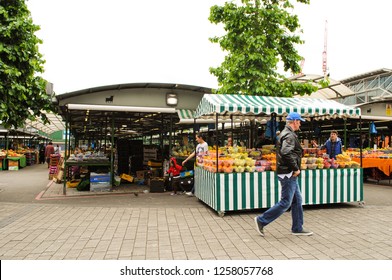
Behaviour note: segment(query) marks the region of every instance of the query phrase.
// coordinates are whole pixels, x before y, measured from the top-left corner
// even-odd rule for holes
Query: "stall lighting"
[[[177,94],[175,93],[167,93],[166,96],[166,104],[169,106],[176,106],[178,102]]]
[[[163,113],[175,113],[177,109],[173,108],[153,107],[146,107],[130,106],[126,106],[104,105],[82,104],[68,104],[68,109],[73,110],[83,110],[104,111],[114,111],[135,112],[150,112],[154,113],[158,112]]]

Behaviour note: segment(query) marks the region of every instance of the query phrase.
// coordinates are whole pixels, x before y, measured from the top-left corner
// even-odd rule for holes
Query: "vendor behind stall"
[[[342,154],[342,142],[340,138],[338,137],[338,133],[336,130],[332,130],[330,134],[330,138],[319,148],[324,149],[326,149],[327,153],[332,160],[332,158],[336,159],[336,157],[338,154]],[[313,147],[318,147],[318,146],[315,140],[312,141]]]
[[[200,133],[199,132],[196,136],[196,140],[198,144],[196,147],[196,150],[191,154],[182,162],[182,166],[184,166],[187,161],[192,158],[196,156],[196,165],[199,165],[203,163],[203,156],[208,155],[208,144],[204,139],[203,135]],[[193,196],[194,194],[194,186],[191,191],[186,193],[189,196]]]

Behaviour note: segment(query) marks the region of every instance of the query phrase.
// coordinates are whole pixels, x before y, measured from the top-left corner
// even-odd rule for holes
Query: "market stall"
[[[224,173],[219,169],[206,169],[200,166],[195,169],[195,195],[222,216],[227,211],[264,208],[270,207],[279,200],[280,192],[280,186],[275,172],[260,169],[261,172],[252,172],[254,169],[250,168],[251,172],[245,172],[245,169],[239,168],[238,172]],[[205,94],[196,111],[195,118],[216,118],[224,116],[232,118],[245,117],[249,119],[268,118],[273,113],[284,118],[289,112],[296,111],[304,117],[320,117],[325,115],[344,118],[354,117],[360,115],[360,109],[346,106],[335,101],[306,98],[286,98],[255,96],[231,95],[221,95]],[[304,198],[303,204],[322,204],[363,201],[363,192],[362,169],[350,167],[338,168],[337,164],[329,164],[324,167],[334,169],[317,169],[314,161],[309,168],[316,168],[301,171],[300,186]],[[215,158],[217,167],[219,163],[219,154],[217,148]]]
[[[25,155],[21,155],[19,156],[9,156],[7,157],[8,163],[8,170],[18,170],[21,168],[27,167],[26,166],[26,159]]]
[[[353,160],[359,163],[362,161],[362,166],[364,170],[364,176],[370,179],[376,180],[378,182],[381,180],[388,180],[392,179],[391,172],[392,174],[392,150],[388,149],[378,150],[365,150],[362,155],[362,160],[361,159],[358,151],[352,151],[353,156]]]

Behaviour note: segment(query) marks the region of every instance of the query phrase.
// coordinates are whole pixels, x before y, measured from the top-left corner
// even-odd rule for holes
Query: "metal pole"
[[[216,144],[215,142],[216,148],[216,172],[219,173],[218,164],[218,158],[219,154],[218,149],[219,151],[218,138],[218,113],[216,113],[216,121],[215,123],[216,127],[215,131],[216,137]]]
[[[68,143],[68,132],[67,134],[68,128],[68,111],[66,115],[65,126],[65,144],[64,159],[63,184],[63,195],[66,195],[66,189],[67,171],[68,171],[67,168],[66,162],[69,156],[67,158],[69,151],[67,147]]]
[[[110,179],[110,183],[111,187],[113,186],[114,172],[113,174],[114,168],[114,115],[112,112],[112,117],[111,134],[111,154],[110,171],[111,174]]]
[[[172,146],[172,138],[173,128],[173,124],[172,113],[170,116],[170,121],[169,136],[169,157],[171,156]]]
[[[362,121],[361,116],[359,116],[360,126],[360,139],[359,143],[360,147],[360,163],[361,169],[363,165],[362,164]]]
[[[232,144],[234,147],[234,134],[233,129],[234,131],[233,115],[231,113],[230,117],[231,123],[231,132]]]
[[[348,119],[344,118],[344,145],[346,151],[347,149],[347,120]]]

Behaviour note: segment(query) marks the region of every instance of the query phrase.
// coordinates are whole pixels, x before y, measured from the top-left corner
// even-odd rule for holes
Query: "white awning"
[[[262,96],[240,95],[216,94],[205,94],[202,99],[196,110],[195,117],[210,117],[217,114],[226,116],[233,115],[260,116],[270,115],[275,112],[278,116],[285,116],[291,112],[297,112],[304,117],[313,117],[328,115],[333,115],[349,117],[354,117],[361,114],[360,108],[356,108],[342,104],[333,100],[318,99],[310,98],[292,98],[272,97]]]

